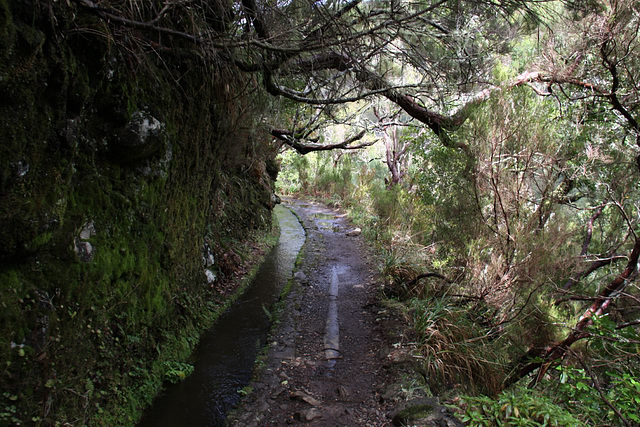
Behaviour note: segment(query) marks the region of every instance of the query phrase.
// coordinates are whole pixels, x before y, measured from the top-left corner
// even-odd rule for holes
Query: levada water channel
[[[144,414],[138,427],[187,426],[222,426],[228,410],[238,403],[241,395],[237,392],[249,383],[257,355],[265,344],[271,325],[267,310],[276,301],[283,287],[291,276],[297,254],[305,240],[305,232],[297,219],[290,210],[277,205],[274,211],[280,225],[280,240],[266,258],[248,289],[201,339],[195,352],[194,372],[182,382],[168,387]]]

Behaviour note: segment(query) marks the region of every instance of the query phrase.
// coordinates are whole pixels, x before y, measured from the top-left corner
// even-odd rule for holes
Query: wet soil
[[[307,231],[303,262],[295,276],[294,283],[279,324],[272,335],[266,356],[251,386],[253,391],[245,398],[242,406],[227,422],[232,425],[253,426],[273,426],[302,423],[313,426],[392,426],[390,415],[398,401],[396,393],[389,393],[398,373],[391,366],[389,355],[393,338],[390,334],[391,321],[377,301],[376,269],[367,246],[361,236],[348,236],[347,232],[354,230],[341,212],[313,203],[291,199],[284,201],[297,215]]]

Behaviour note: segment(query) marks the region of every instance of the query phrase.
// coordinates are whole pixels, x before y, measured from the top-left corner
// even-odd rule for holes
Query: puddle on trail
[[[334,214],[320,213],[315,213],[310,216],[317,219],[329,220],[333,220],[335,219],[335,215]]]
[[[305,233],[297,218],[286,208],[277,205],[274,211],[280,223],[281,232],[278,244],[266,258],[249,288],[202,338],[195,352],[195,371],[181,383],[170,386],[144,414],[138,427],[211,426],[223,426],[227,412],[237,404],[241,397],[238,391],[249,383],[256,357],[264,344],[271,324],[263,307],[270,307],[276,300],[283,286],[290,277],[298,253],[305,239]]]
[[[337,218],[334,214],[320,213],[314,213],[310,215],[313,219],[319,229],[323,229],[327,230],[336,231],[337,226],[336,223]]]

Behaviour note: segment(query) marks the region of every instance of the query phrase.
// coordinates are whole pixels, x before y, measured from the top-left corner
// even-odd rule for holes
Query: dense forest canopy
[[[528,84],[539,96],[552,95],[546,89],[555,86],[572,100],[571,92],[587,91],[582,95],[605,101],[635,130],[637,124],[618,95],[633,96],[625,86],[633,86],[633,55],[637,16],[632,2],[481,1],[325,1],[257,2],[253,0],[238,2],[217,1],[171,2],[93,2],[89,0],[75,0],[77,4],[95,13],[111,25],[111,31],[131,33],[114,40],[129,47],[160,53],[164,50],[201,56],[203,62],[236,67],[243,72],[255,74],[259,83],[269,94],[304,104],[296,114],[288,114],[289,123],[274,123],[272,134],[305,152],[316,147],[303,147],[325,119],[346,121],[338,112],[340,105],[375,96],[386,98],[414,119],[426,125],[446,143],[453,143],[447,135],[461,126],[477,103],[485,100],[493,93]],[[511,60],[513,48],[521,38],[536,36],[538,57],[527,57],[525,51],[514,60],[522,62],[515,67],[521,72],[509,81],[494,78],[495,65],[501,58]]]
[[[280,189],[284,192],[306,192],[341,204],[370,229],[371,236],[386,253],[382,270],[387,279],[385,291],[403,305],[415,329],[418,350],[425,359],[424,374],[435,391],[461,384],[471,391],[503,396],[496,401],[467,399],[470,416],[491,423],[473,407],[492,404],[503,407],[505,392],[525,406],[526,396],[518,387],[538,387],[550,407],[559,402],[580,402],[576,407],[566,406],[553,415],[573,422],[639,424],[640,364],[640,295],[637,282],[639,257],[640,89],[640,6],[633,0],[548,1],[544,0],[323,0],[163,0],[69,0],[62,6],[75,14],[71,32],[98,38],[126,53],[131,69],[145,68],[146,60],[162,65],[167,58],[184,58],[218,76],[243,75],[219,89],[229,95],[261,100],[264,110],[251,124],[283,152]],[[190,70],[170,70],[179,91],[182,76]]]

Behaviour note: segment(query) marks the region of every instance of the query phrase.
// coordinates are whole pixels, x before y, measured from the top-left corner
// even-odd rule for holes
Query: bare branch
[[[640,325],[640,320],[636,320],[636,321],[629,322],[622,324],[616,326],[617,331],[618,330],[633,326]]]
[[[141,22],[118,16],[113,13],[102,8],[90,0],[73,0],[77,3],[91,11],[103,19],[109,21],[133,28],[150,30],[179,37],[199,45],[204,40],[192,34],[187,33],[163,27],[159,27],[155,25],[156,19],[149,22]]]
[[[592,236],[594,223],[598,217],[602,214],[603,209],[605,205],[600,205],[596,210],[590,219],[587,224],[586,230],[586,234],[585,238],[580,255],[582,256],[586,256],[588,251]]]
[[[450,284],[456,283],[454,281],[441,274],[434,272],[426,272],[428,273],[423,273],[418,275],[413,279],[409,282],[407,284],[408,287],[412,287],[416,285],[421,279],[434,277],[445,281]]]
[[[603,267],[627,258],[625,256],[617,255],[616,255],[602,259],[598,259],[591,262],[587,268],[580,272],[576,274],[571,278],[567,281],[563,287],[563,291],[566,291],[576,284],[581,280],[589,276],[590,274]],[[558,301],[558,303],[562,301]]]
[[[321,144],[313,142],[309,142],[305,143],[296,138],[292,132],[288,130],[276,129],[271,129],[271,135],[293,148],[301,154],[304,155],[314,151],[325,151],[337,149],[343,149],[352,150],[364,148],[374,144],[378,141],[365,142],[357,145],[349,145],[363,138],[366,133],[366,129],[357,134],[338,143],[326,144]]]
[[[151,31],[172,36],[175,36],[200,46],[206,45],[214,49],[229,49],[253,46],[269,51],[279,53],[285,53],[291,55],[312,50],[310,46],[302,47],[295,47],[291,48],[282,46],[278,46],[261,40],[253,39],[236,41],[224,43],[217,43],[211,38],[206,36],[214,34],[203,33],[199,35],[195,35],[189,33],[155,25],[156,19],[149,22],[138,21],[116,15],[114,12],[105,10],[90,0],[72,0],[95,14],[102,19],[108,22],[112,22],[126,27]],[[261,64],[260,68],[249,66],[244,69],[240,70],[253,72],[262,70],[265,66]],[[232,62],[242,64],[243,62],[235,59],[231,59]]]

